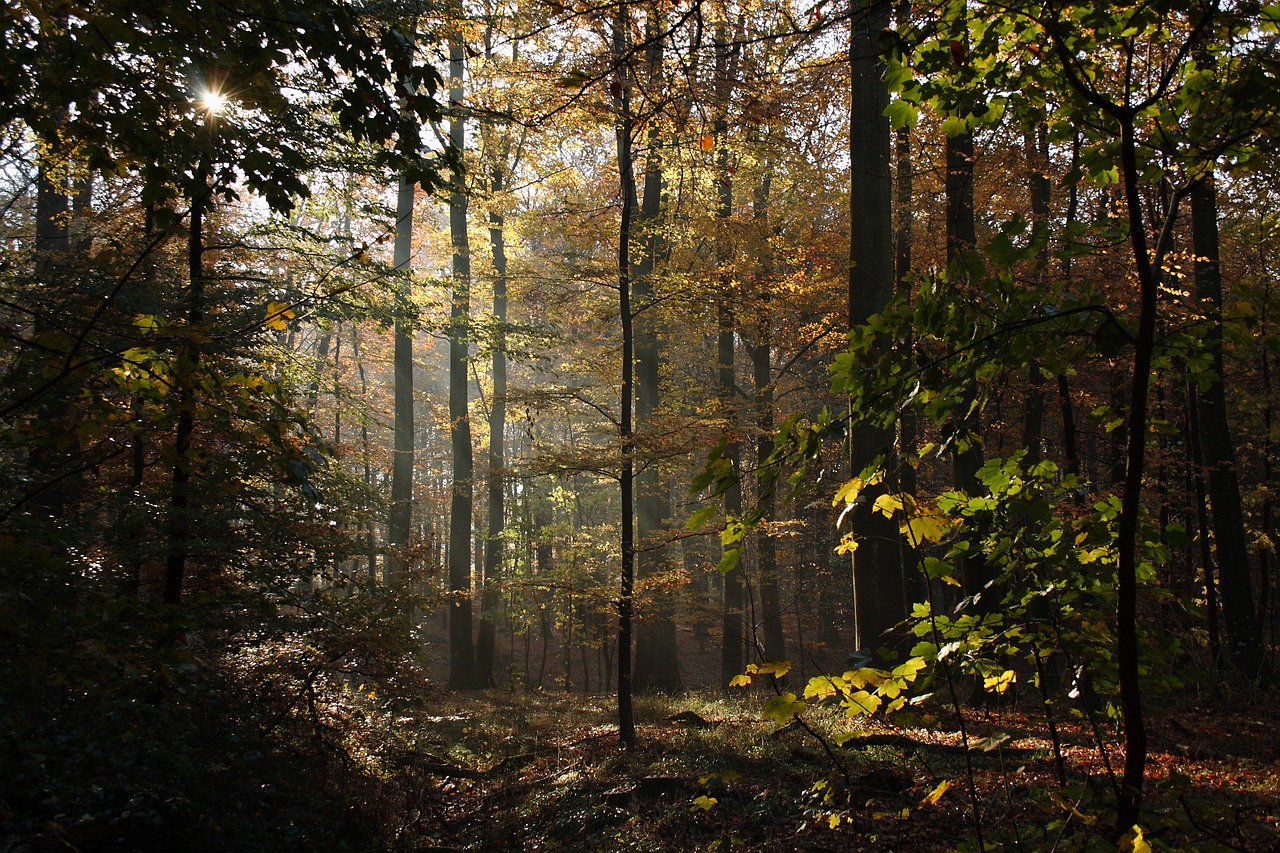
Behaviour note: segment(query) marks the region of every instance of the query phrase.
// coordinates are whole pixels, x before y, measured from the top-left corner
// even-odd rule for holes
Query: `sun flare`
[[[209,89],[202,92],[198,101],[200,107],[207,113],[216,114],[224,110],[229,100],[226,95],[216,90]]]

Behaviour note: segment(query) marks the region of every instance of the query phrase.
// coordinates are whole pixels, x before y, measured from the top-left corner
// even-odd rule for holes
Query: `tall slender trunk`
[[[734,343],[734,316],[727,300],[722,299],[719,308],[719,330],[717,340],[717,356],[720,403],[723,417],[728,421],[724,435],[726,443],[725,455],[735,475],[723,496],[725,517],[740,518],[743,510],[743,502],[741,480],[737,475],[741,470],[741,442],[733,422],[736,418],[736,379]],[[730,679],[744,671],[744,619],[745,595],[743,570],[740,559],[723,575],[722,639],[721,658],[721,686],[727,689]]]
[[[1150,377],[1154,352],[1158,299],[1157,271],[1152,267],[1141,204],[1134,113],[1127,109],[1115,116],[1120,126],[1121,171],[1129,230],[1129,238],[1139,285],[1139,317],[1134,349],[1125,472],[1117,536],[1117,660],[1122,720],[1125,736],[1125,758],[1121,788],[1118,795],[1116,835],[1122,835],[1138,822],[1142,800],[1147,750],[1147,739],[1141,699],[1137,610],[1137,544],[1145,463]]]
[[[179,410],[174,440],[168,525],[168,548],[163,595],[165,604],[179,604],[182,597],[192,542],[191,527],[191,462],[189,454],[195,428],[195,396],[192,373],[199,369],[201,351],[193,335],[190,343],[183,347],[176,360],[175,383]],[[210,193],[208,186],[210,168],[207,153],[202,155],[197,171],[197,187],[191,202],[188,226],[188,294],[187,325],[193,331],[204,323],[204,212]]]
[[[977,244],[974,208],[974,141],[971,131],[947,138],[945,153],[946,240],[947,262],[957,288],[964,288],[969,280],[969,253]],[[972,495],[980,494],[983,489],[976,475],[983,463],[983,451],[979,442],[980,420],[974,405],[979,391],[975,381],[967,388],[961,414],[953,425],[959,438],[952,454],[953,486]],[[964,556],[960,561],[963,591],[966,597],[973,599],[978,612],[992,612],[999,605],[998,596],[988,587],[994,576],[988,561],[980,556]],[[968,47],[967,25],[961,18],[953,41]]]
[[[896,182],[894,252],[894,288],[897,299],[904,300],[911,297],[912,247],[914,219],[913,191],[914,187],[910,127],[896,129],[894,152],[894,178]],[[905,613],[912,601],[927,599],[927,591],[923,585],[925,580],[917,570],[918,556],[913,543],[899,536],[899,552]],[[912,410],[904,410],[897,425],[896,449],[900,460],[904,453],[914,455],[919,438],[919,415]],[[897,464],[892,484],[900,493],[914,497],[917,490],[916,468],[910,464]],[[896,26],[901,29],[910,25],[913,13],[912,0],[898,0],[894,12]],[[914,349],[913,336],[909,334],[899,345],[905,353]]]
[[[461,32],[455,31],[449,38],[450,109],[449,144],[456,159],[450,194],[449,216],[452,251],[452,289],[449,334],[449,403],[452,473],[448,558],[449,566],[450,685],[454,690],[475,687],[471,566],[471,539],[474,465],[469,410],[469,335],[471,274],[467,225],[468,203],[464,162],[465,148],[464,82],[465,54]],[[453,9],[459,22],[463,21],[460,1]]]
[[[772,351],[769,324],[771,318],[765,294],[765,304],[758,308],[757,320],[761,325],[759,336],[751,352],[755,390],[756,425],[757,495],[761,505],[761,531],[756,543],[760,579],[761,619],[764,635],[764,656],[769,662],[786,659],[786,649],[776,544],[770,525],[777,517],[776,498],[772,476],[765,466],[774,449],[774,397],[772,379]]]
[[[484,567],[484,584],[481,603],[481,619],[477,647],[477,675],[481,686],[492,686],[494,682],[494,662],[499,585],[505,554],[504,546],[505,446],[507,380],[506,371],[507,267],[503,216],[494,210],[489,213],[489,232],[493,269],[493,307],[495,338],[491,359],[492,383],[492,400],[489,414],[487,537]],[[507,153],[503,150],[494,152],[491,162],[491,191],[496,198],[503,192]]]
[[[1024,148],[1026,160],[1033,234],[1045,241],[1037,257],[1041,277],[1049,261],[1049,250],[1046,233],[1051,199],[1051,187],[1048,174],[1049,162],[1048,131],[1045,121],[1038,121],[1034,128],[1028,128],[1024,137]],[[1039,361],[1034,358],[1028,366],[1028,393],[1024,404],[1022,444],[1027,453],[1025,461],[1029,466],[1043,457],[1043,419],[1045,404],[1044,379]]]
[[[717,354],[719,403],[726,426],[723,435],[726,445],[725,454],[736,477],[723,496],[725,517],[741,517],[743,510],[742,486],[737,474],[741,471],[741,444],[736,423],[735,318],[733,308],[734,295],[730,293],[732,278],[726,271],[719,276]],[[745,596],[743,568],[739,559],[723,576],[721,670],[721,686],[726,689],[731,679],[744,671],[744,614]],[[726,116],[736,61],[729,39],[727,22],[720,22],[715,37],[715,94],[719,112],[716,117],[715,133],[723,153],[725,150]],[[733,198],[731,177],[723,174],[723,167],[717,187],[717,218],[725,222],[732,214]],[[723,267],[730,261],[728,247],[723,243],[717,247],[717,263]]]
[[[365,505],[365,547],[369,581],[377,582],[377,562],[375,525],[372,515],[367,512],[369,506]],[[372,466],[372,450],[367,415],[360,415],[361,456],[363,467],[363,482],[367,489],[373,484]],[[352,324],[352,341],[353,357],[356,363],[362,408],[366,408],[368,399],[368,382],[359,342],[359,326]]]
[[[619,313],[622,340],[619,427],[621,460],[620,475],[621,528],[620,535],[620,586],[618,602],[619,629],[618,636],[618,702],[619,736],[623,746],[630,747],[635,744],[635,728],[632,701],[632,632],[634,565],[634,441],[632,425],[633,384],[633,318],[631,304],[631,272],[630,249],[632,217],[636,201],[636,191],[632,147],[634,121],[631,111],[631,83],[626,64],[628,49],[629,4],[624,0],[618,6],[613,24],[612,51],[617,83],[614,104],[616,115],[616,141],[621,197],[617,258]]]
[[[761,506],[761,528],[757,543],[765,658],[770,662],[786,659],[786,650],[776,543],[770,525],[777,519],[777,503],[774,485],[775,472],[768,471],[767,463],[774,450],[774,389],[772,373],[772,280],[773,270],[766,237],[764,255],[760,262],[758,302],[755,312],[755,341],[751,351],[755,392],[756,446],[756,494]],[[772,164],[766,159],[762,176],[755,193],[753,217],[763,230],[768,230],[768,209],[772,178]],[[727,167],[727,155],[721,160]]]
[[[397,307],[394,331],[394,379],[393,453],[390,515],[388,527],[388,544],[391,550],[386,559],[384,573],[387,581],[398,581],[404,577],[404,561],[411,531],[414,453],[413,356],[414,331],[409,319],[409,308],[412,292],[412,238],[415,185],[402,177],[398,185],[393,265],[401,275],[396,294]]]

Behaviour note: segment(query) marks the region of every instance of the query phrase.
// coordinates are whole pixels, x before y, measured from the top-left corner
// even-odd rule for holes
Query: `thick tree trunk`
[[[641,580],[672,569],[673,550],[668,543],[671,511],[669,489],[664,477],[661,455],[651,438],[657,431],[656,419],[661,401],[660,377],[662,354],[661,325],[656,297],[655,278],[666,242],[662,235],[662,198],[664,187],[660,123],[655,121],[650,126],[642,196],[632,229],[638,244],[638,255],[634,260],[631,278],[635,331],[636,378],[635,428],[638,435],[651,437],[639,445],[647,448],[636,479],[636,508],[637,572]],[[675,693],[682,689],[675,623],[675,600],[669,584],[657,584],[661,590],[654,602],[654,614],[642,622],[637,633],[634,686],[637,691]],[[647,12],[646,35],[646,60],[649,90],[660,92],[664,84],[662,67],[665,24],[656,6],[650,5]]]
[[[889,26],[889,0],[870,0],[854,13],[851,46],[852,95],[849,138],[852,163],[850,203],[851,240],[849,266],[849,326],[853,329],[887,306],[894,286],[892,196],[889,123],[883,112],[888,104],[888,90],[877,51],[881,32]],[[855,647],[872,652],[886,642],[886,635],[905,617],[904,592],[898,521],[872,511],[872,505],[885,486],[869,488],[851,515],[858,546],[852,559],[856,635]],[[850,435],[851,472],[856,477],[880,455],[892,456],[895,439],[894,431],[859,423]]]
[[[1199,395],[1200,442],[1206,468],[1224,623],[1232,662],[1248,679],[1259,679],[1264,665],[1262,636],[1256,613],[1234,448],[1226,404],[1222,339],[1222,291],[1215,186],[1212,173],[1194,187],[1190,195],[1195,266],[1195,294],[1208,314],[1208,332],[1203,338],[1212,360],[1213,379]]]
[[[71,252],[70,221],[72,212],[68,172],[69,157],[56,133],[41,140],[37,170],[34,269],[38,283],[44,292],[52,292],[57,286],[65,286]],[[79,454],[75,430],[63,431],[60,426],[68,416],[70,396],[61,384],[44,390],[37,402],[38,418],[52,434],[66,435],[72,443],[64,449],[56,449],[47,442],[38,442],[29,450],[28,469],[34,477],[45,478],[49,485],[39,490],[31,501],[32,509],[53,518],[63,515],[70,497],[70,483],[58,477]],[[36,312],[34,332],[38,339],[51,326],[45,312]],[[56,360],[49,367],[57,369],[62,367]],[[65,23],[65,14],[56,17]],[[38,366],[34,369],[38,375],[43,368]],[[60,362],[60,354],[50,354]]]

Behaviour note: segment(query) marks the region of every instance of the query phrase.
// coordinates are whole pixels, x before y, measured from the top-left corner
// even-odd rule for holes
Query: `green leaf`
[[[891,102],[884,112],[885,116],[889,118],[891,129],[898,129],[914,127],[917,123],[919,118],[919,110],[915,105],[901,99],[897,99]]]
[[[841,691],[843,680],[837,677],[825,676],[817,676],[810,679],[805,688],[804,699],[822,699],[832,697]]]
[[[709,505],[698,510],[691,514],[685,526],[686,530],[692,531],[696,531],[713,518],[717,512],[717,507],[713,505]]]
[[[725,551],[721,559],[717,565],[717,570],[723,573],[728,573],[736,568],[740,560],[741,554],[739,549],[733,548]]]
[[[790,721],[793,717],[805,710],[806,704],[797,698],[796,693],[788,692],[779,696],[773,697],[766,702],[762,710],[762,718],[774,720],[778,725],[783,725]]]
[[[968,130],[968,123],[964,118],[957,116],[949,116],[942,121],[941,126],[941,130],[947,138],[953,138],[965,134]]]

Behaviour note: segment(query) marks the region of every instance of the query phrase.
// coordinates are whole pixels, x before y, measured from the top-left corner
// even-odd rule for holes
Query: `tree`
[[[396,297],[396,312],[394,326],[394,442],[391,495],[391,514],[388,527],[388,543],[394,551],[387,565],[387,580],[403,581],[405,552],[409,545],[413,519],[414,411],[413,354],[414,329],[410,312],[412,289],[412,245],[415,186],[404,176],[398,181],[393,267],[403,275]]]
[[[852,97],[849,130],[850,159],[859,166],[851,171],[848,319],[850,329],[860,327],[873,315],[885,308],[893,292],[892,190],[889,147],[888,90],[879,56],[879,33],[889,25],[890,6],[887,0],[871,0],[853,16],[850,49]],[[906,613],[897,524],[873,509],[878,496],[886,493],[885,485],[870,487],[852,514],[852,528],[857,538],[852,557],[856,635],[856,648],[874,653]],[[850,431],[851,472],[867,480],[871,470],[892,457],[895,436],[891,429],[858,423]]]
[[[668,484],[664,475],[662,455],[657,445],[662,407],[661,378],[663,348],[658,287],[660,265],[667,252],[663,214],[665,188],[662,132],[656,105],[650,108],[643,187],[631,230],[638,244],[630,277],[634,318],[636,370],[635,405],[635,430],[649,450],[638,460],[636,505],[637,571],[639,579],[659,580],[670,569],[671,549],[668,543],[671,511]],[[641,623],[636,637],[635,685],[638,690],[674,693],[682,690],[672,595],[664,590],[655,595],[655,613]],[[644,50],[645,90],[656,92],[667,86],[663,66],[668,27],[659,3],[649,3],[645,11]]]
[[[472,688],[476,678],[473,641],[471,562],[471,540],[474,466],[469,406],[469,339],[471,279],[468,228],[468,201],[465,172],[465,48],[462,31],[463,13],[460,1],[454,7],[455,27],[449,38],[450,110],[449,145],[454,161],[453,179],[450,186],[449,215],[452,251],[452,289],[449,328],[449,416],[451,443],[452,475],[448,554],[449,567],[450,685],[455,689]]]
[[[614,97],[616,146],[621,199],[617,244],[618,313],[621,333],[621,377],[618,433],[621,453],[619,482],[621,512],[618,654],[618,698],[619,736],[623,745],[629,747],[636,743],[633,705],[632,632],[635,558],[634,503],[635,476],[634,459],[635,442],[632,423],[634,338],[631,299],[631,258],[632,218],[636,200],[636,186],[633,161],[634,118],[632,114],[632,84],[626,58],[630,49],[629,40],[630,13],[628,4],[624,2],[618,6],[612,23],[611,54],[615,78]]]
[[[1192,390],[1199,416],[1199,439],[1203,450],[1218,562],[1224,620],[1234,664],[1251,680],[1260,677],[1264,666],[1262,637],[1255,610],[1235,454],[1226,404],[1222,342],[1223,328],[1223,307],[1215,181],[1211,170],[1192,185],[1189,195],[1192,231],[1192,248],[1195,257],[1194,293],[1208,311],[1206,347],[1210,360],[1210,373],[1203,391]]]

